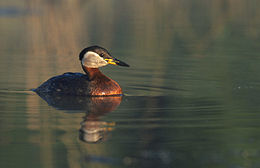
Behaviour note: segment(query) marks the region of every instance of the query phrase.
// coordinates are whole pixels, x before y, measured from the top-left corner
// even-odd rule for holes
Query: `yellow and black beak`
[[[125,63],[124,62],[114,58],[108,58],[110,59],[105,59],[105,62],[106,60],[108,64],[116,65],[129,67],[129,65]]]

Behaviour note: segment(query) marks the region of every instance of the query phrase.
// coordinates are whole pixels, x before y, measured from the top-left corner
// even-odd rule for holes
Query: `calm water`
[[[0,2],[0,155],[0,167],[24,168],[31,167],[65,168],[98,167],[102,168],[113,167],[204,167],[225,168],[260,167],[260,59],[260,21],[259,2],[255,0],[247,1],[217,0],[209,2],[205,0],[167,1],[107,1],[103,0],[66,2],[60,1],[20,1]],[[78,59],[78,54],[82,48],[96,44],[108,49],[115,57],[130,64],[130,68],[110,66],[101,69],[104,73],[120,83],[125,93],[125,97],[88,98],[80,97],[40,97],[30,90],[38,86],[50,77],[67,72],[82,72]]]

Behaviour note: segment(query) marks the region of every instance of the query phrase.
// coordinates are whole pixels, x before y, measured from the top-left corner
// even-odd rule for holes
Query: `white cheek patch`
[[[106,61],[96,53],[91,51],[88,51],[84,56],[82,60],[82,65],[83,65],[90,68],[96,68],[104,66],[108,64],[107,61]]]

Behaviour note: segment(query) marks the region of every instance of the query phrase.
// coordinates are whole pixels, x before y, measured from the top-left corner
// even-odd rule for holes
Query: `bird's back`
[[[39,94],[57,94],[76,95],[80,95],[84,96],[85,95],[89,95],[89,85],[90,81],[87,75],[80,73],[73,73],[69,72],[62,75],[60,75],[56,76],[49,79],[37,88],[34,91]]]

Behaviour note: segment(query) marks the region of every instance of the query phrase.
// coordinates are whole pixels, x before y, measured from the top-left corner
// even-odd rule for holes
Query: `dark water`
[[[209,167],[224,168],[260,167],[260,91],[260,55],[260,17],[258,1],[234,1],[230,0],[218,1],[130,1],[77,1],[73,2],[53,1],[18,1],[0,2],[0,135],[0,167],[63,167],[103,167]],[[81,49],[92,44],[98,44],[108,49],[115,57],[130,64],[130,68],[110,66],[101,69],[104,73],[119,82],[125,93],[123,97],[88,98],[80,97],[40,97],[30,90],[38,86],[50,77],[67,72],[82,72],[78,59],[78,54]]]

